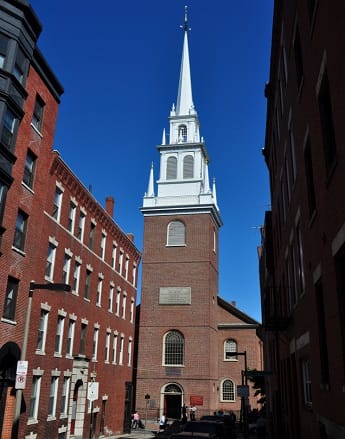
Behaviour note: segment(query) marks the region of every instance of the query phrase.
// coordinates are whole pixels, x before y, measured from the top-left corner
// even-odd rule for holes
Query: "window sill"
[[[7,323],[12,325],[16,325],[17,323],[16,321],[3,317],[1,318],[1,322]]]
[[[33,195],[34,195],[34,190],[23,181],[22,182],[22,186],[26,189]]]
[[[50,421],[55,421],[56,420],[56,416],[54,415],[48,415],[47,419],[48,423]]]
[[[68,418],[68,414],[67,413],[63,413],[61,414],[60,415],[60,419],[67,419]]]
[[[39,129],[31,122],[30,126],[31,124],[31,126],[38,135],[42,138],[43,138],[43,135]]]
[[[38,422],[38,419],[32,418],[30,419],[28,419],[27,424],[28,425],[38,424],[39,420]]]
[[[37,350],[36,350],[35,354],[37,355],[44,356],[47,354],[43,351]]]
[[[62,358],[62,354],[58,352],[55,352],[54,355],[54,357],[58,358]]]
[[[25,251],[14,246],[12,246],[12,250],[16,252],[17,253],[18,253],[23,256],[27,256],[26,255]]]

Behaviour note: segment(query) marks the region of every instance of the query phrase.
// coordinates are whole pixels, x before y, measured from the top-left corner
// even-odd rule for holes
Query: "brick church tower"
[[[216,406],[218,373],[217,362],[218,231],[222,223],[216,197],[215,182],[210,189],[208,170],[209,157],[204,140],[200,137],[198,116],[193,103],[189,58],[187,13],[182,28],[184,35],[181,66],[176,107],[172,106],[169,119],[170,127],[169,144],[163,131],[162,144],[157,147],[160,154],[160,175],[155,189],[153,165],[150,172],[148,189],[143,198],[144,232],[141,301],[137,367],[136,376],[136,408],[147,413],[151,420],[165,411],[169,419],[180,419],[182,404],[190,405],[195,402],[207,413]]]

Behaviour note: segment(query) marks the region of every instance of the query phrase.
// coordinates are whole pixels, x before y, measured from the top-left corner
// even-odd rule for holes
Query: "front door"
[[[169,394],[165,394],[165,401],[166,415],[168,419],[173,419],[180,420],[181,418],[181,409],[182,403],[181,394],[173,395]]]

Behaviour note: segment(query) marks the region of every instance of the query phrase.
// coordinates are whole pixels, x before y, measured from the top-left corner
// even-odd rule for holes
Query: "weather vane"
[[[184,24],[179,26],[181,27],[179,28],[181,28],[185,31],[190,31],[191,29],[188,25],[187,15],[188,9],[187,5],[186,7],[185,5],[185,11]]]

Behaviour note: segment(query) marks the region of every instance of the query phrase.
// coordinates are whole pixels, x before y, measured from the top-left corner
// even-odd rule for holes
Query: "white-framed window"
[[[227,361],[238,361],[238,359],[237,355],[235,355],[232,353],[237,352],[237,343],[235,340],[231,339],[227,339],[224,343],[224,360]]]
[[[116,300],[116,310],[115,314],[118,316],[119,316],[120,310],[120,305],[121,293],[121,289],[119,288],[117,289]]]
[[[116,268],[116,264],[117,250],[117,246],[116,242],[113,242],[112,253],[112,259],[111,264],[113,269],[115,270]]]
[[[184,338],[183,334],[176,330],[171,330],[164,335],[163,345],[164,347],[163,351],[164,353],[163,364],[169,366],[182,366],[184,363]]]
[[[92,270],[91,270],[87,268],[86,271],[85,280],[84,297],[85,299],[90,300],[90,296],[91,280]]]
[[[134,311],[135,303],[134,298],[131,299],[130,310],[130,323],[133,323],[134,321]]]
[[[34,181],[36,165],[37,158],[30,149],[27,152],[23,177],[23,182],[28,188],[32,189],[34,185]]]
[[[117,353],[118,337],[118,333],[116,330],[113,335],[113,339],[112,354],[112,363],[115,364],[117,363]]]
[[[137,268],[137,266],[135,262],[133,265],[133,278],[132,283],[134,287],[136,284]]]
[[[64,328],[65,316],[61,314],[62,315],[58,315],[58,319],[56,332],[55,341],[55,354],[61,355],[62,348],[63,336]]]
[[[30,396],[29,411],[29,419],[36,420],[37,420],[38,416],[39,400],[40,396],[40,392],[42,375],[40,374],[38,375],[33,375],[31,392]]]
[[[76,205],[72,200],[70,203],[69,215],[68,220],[68,229],[73,235],[75,226],[76,212],[77,207]]]
[[[97,361],[98,342],[99,338],[99,327],[97,326],[94,327],[93,340],[92,358],[93,361]]]
[[[36,97],[34,109],[32,119],[32,125],[40,132],[41,132],[43,121],[43,117],[45,104],[41,97],[37,94]]]
[[[97,289],[96,305],[100,307],[101,306],[102,296],[103,280],[103,276],[99,275]]]
[[[183,160],[183,178],[186,179],[190,179],[194,178],[194,157],[191,155],[186,155]]]
[[[127,298],[127,294],[124,290],[123,294],[122,303],[122,318],[125,319],[126,315],[126,308]]]
[[[168,224],[167,233],[167,246],[183,246],[186,244],[185,237],[185,224],[181,221],[172,221]]]
[[[45,353],[45,348],[47,335],[48,321],[49,312],[48,309],[41,309],[39,324],[37,337],[36,348],[36,352]]]
[[[79,290],[80,274],[81,263],[79,261],[75,261],[73,276],[73,280],[72,291],[73,292],[78,295]]]
[[[187,141],[187,126],[184,124],[182,124],[178,126],[178,143],[186,143]]]
[[[71,254],[70,254],[66,252],[64,256],[63,268],[62,275],[62,283],[69,284],[69,280],[71,267]]]
[[[177,178],[177,159],[175,156],[171,156],[167,158],[166,175],[166,179],[169,180],[176,180]]]
[[[79,221],[78,225],[77,238],[81,241],[83,242],[84,235],[85,229],[86,215],[87,214],[82,211],[80,211]]]
[[[119,365],[122,365],[123,363],[124,347],[124,336],[125,335],[121,334],[120,341],[119,359]]]
[[[128,366],[131,366],[132,362],[132,339],[130,336],[128,343]]]
[[[51,378],[50,389],[49,393],[48,406],[48,417],[52,417],[55,418],[56,411],[57,399],[58,385],[59,377],[55,375],[54,374]]]
[[[60,405],[60,416],[65,418],[68,414],[68,407],[69,393],[71,380],[71,376],[69,375],[65,375],[63,381],[61,396]]]
[[[63,194],[63,190],[59,187],[57,186],[55,190],[54,198],[52,215],[54,219],[58,222],[60,221],[61,212],[62,200]]]
[[[310,363],[308,359],[302,359],[301,362],[302,384],[303,382],[303,394],[304,404],[308,406],[312,406],[312,385],[310,371]]]
[[[113,311],[113,306],[114,290],[114,285],[112,284],[110,284],[109,294],[108,303],[108,311],[112,313]]]
[[[105,256],[106,244],[106,234],[107,233],[103,232],[102,231],[101,240],[100,255],[103,260],[104,260]]]
[[[26,213],[21,210],[18,210],[14,235],[13,243],[13,247],[14,247],[22,251],[24,251],[25,247],[26,236],[27,232],[28,216]]]
[[[105,349],[105,355],[104,360],[105,358],[105,363],[109,363],[110,347],[111,330],[107,330],[106,334]]]
[[[48,280],[53,280],[54,276],[55,257],[56,253],[56,244],[52,242],[49,242],[48,247],[46,266],[46,270],[45,277]]]
[[[122,249],[120,249],[119,262],[119,274],[122,275],[123,265],[123,261],[124,253]]]
[[[80,338],[79,349],[79,354],[81,355],[85,355],[86,347],[86,342],[87,330],[88,324],[84,321],[82,321],[81,326]]]
[[[75,318],[70,318],[69,320],[68,333],[67,338],[66,355],[71,356],[73,355],[74,335],[75,335]]]
[[[128,276],[129,264],[129,257],[130,256],[126,255],[125,262],[125,279],[128,280]]]
[[[225,379],[222,383],[221,388],[221,400],[224,401],[229,401],[234,402],[235,400],[235,383],[231,380],[229,379]]]

